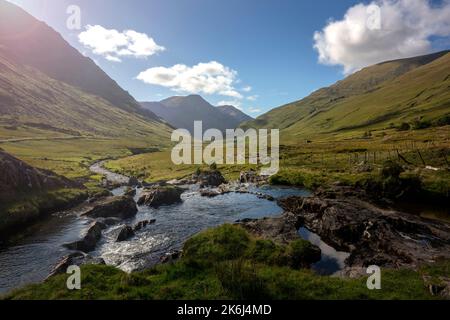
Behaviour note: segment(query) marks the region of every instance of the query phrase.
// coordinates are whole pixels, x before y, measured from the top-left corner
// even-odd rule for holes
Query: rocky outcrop
[[[252,170],[248,171],[245,171],[240,173],[239,183],[249,183],[258,184],[267,183],[268,177],[259,175],[256,171]]]
[[[120,242],[125,241],[134,236],[135,234],[135,233],[132,227],[127,225],[122,227],[119,230],[119,232],[116,238],[116,242]]]
[[[316,233],[327,243],[337,249],[350,252],[350,256],[345,263],[351,267],[365,267],[371,265],[396,268],[403,267],[411,267],[435,261],[440,258],[450,258],[450,228],[447,224],[423,219],[413,215],[391,210],[382,209],[365,200],[358,197],[358,191],[349,190],[336,187],[335,190],[322,191],[312,197],[307,198],[297,197],[292,197],[279,201],[280,205],[287,211],[293,213],[295,225],[303,225],[308,229]]]
[[[201,188],[206,187],[217,187],[228,182],[226,180],[223,176],[220,171],[216,170],[212,170],[208,171],[203,171],[198,174],[193,175],[193,180],[197,182],[197,184],[199,184]]]
[[[259,238],[270,240],[280,244],[287,244],[292,241],[299,239],[298,229],[300,228],[297,217],[295,215],[288,212],[279,217],[258,219],[245,219],[236,222],[250,233]]]
[[[74,265],[79,266],[88,264],[92,264],[105,265],[105,261],[101,258],[92,257],[82,252],[74,252],[62,258],[53,268],[48,276],[45,280],[46,280],[53,276],[60,274],[66,273],[68,268]]]
[[[86,253],[94,250],[98,242],[101,238],[102,234],[102,230],[106,228],[106,225],[97,221],[92,223],[86,233],[81,240],[71,243],[63,245],[71,250],[81,251]]]
[[[183,189],[173,186],[162,186],[158,187],[154,187],[150,189],[144,190],[138,201],[138,205],[145,205],[150,207],[157,208],[164,205],[170,205],[181,202],[181,196],[184,191]]]
[[[0,149],[0,202],[4,202],[11,201],[19,195],[24,195],[65,188],[84,189],[84,187],[79,183],[73,181],[47,170],[39,169],[33,167],[5,152]]]
[[[114,217],[123,219],[127,219],[135,216],[138,210],[135,202],[132,197],[126,196],[115,196],[98,200],[86,209],[81,215],[93,218],[103,218]]]

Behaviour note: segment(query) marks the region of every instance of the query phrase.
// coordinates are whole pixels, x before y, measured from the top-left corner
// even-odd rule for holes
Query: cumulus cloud
[[[120,32],[114,29],[107,29],[99,25],[88,25],[85,30],[78,35],[79,42],[96,54],[105,57],[107,60],[115,62],[120,62],[122,57],[146,58],[166,49],[159,45],[150,37],[146,34],[137,32],[133,30],[127,30]]]
[[[248,110],[248,112],[253,114],[256,113],[260,113],[262,110],[258,108],[250,107]]]
[[[205,94],[209,95],[216,94],[242,100],[242,94],[237,91],[234,86],[237,81],[237,72],[215,61],[204,63],[200,63],[191,67],[183,64],[178,64],[171,67],[158,67],[150,68],[140,73],[136,78],[148,84],[158,85],[169,88],[177,92],[183,92],[193,94]]]
[[[450,35],[450,0],[443,0],[439,5],[433,4],[427,0],[380,0],[367,4],[357,4],[349,9],[342,20],[330,21],[324,29],[314,34],[314,48],[319,52],[319,62],[328,65],[341,65],[344,69],[344,73],[349,74],[366,66],[389,60],[425,54],[432,51],[431,36],[446,37]]]
[[[250,101],[255,101],[260,97],[257,95],[251,95],[253,96],[248,96],[246,99]]]
[[[252,91],[252,87],[251,86],[247,86],[243,88],[242,89],[243,92],[248,92]]]

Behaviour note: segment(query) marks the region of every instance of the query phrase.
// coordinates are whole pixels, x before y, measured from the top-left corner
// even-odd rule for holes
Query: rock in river
[[[134,236],[135,234],[133,228],[127,225],[122,227],[121,227],[117,237],[116,240],[116,242],[120,242],[125,241]]]
[[[138,201],[138,205],[146,205],[152,207],[157,208],[164,205],[169,205],[181,202],[181,196],[184,191],[183,189],[173,186],[160,186],[158,187],[154,187],[150,189],[144,190],[141,196]]]
[[[116,196],[99,200],[91,205],[82,215],[94,218],[98,218],[115,217],[125,219],[135,216],[138,210],[135,202],[133,198],[128,196]]]
[[[101,238],[102,230],[106,228],[106,225],[100,222],[96,221],[90,225],[89,229],[81,240],[71,243],[63,245],[69,249],[74,250],[85,252],[89,252],[94,250],[98,242]]]
[[[228,182],[226,180],[223,176],[220,171],[216,170],[211,170],[209,171],[203,171],[198,174],[193,176],[193,180],[197,181],[197,182],[200,186],[201,187],[217,187]]]

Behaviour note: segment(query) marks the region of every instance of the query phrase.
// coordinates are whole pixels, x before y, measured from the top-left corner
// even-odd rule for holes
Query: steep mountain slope
[[[311,136],[319,134],[336,134],[346,132],[350,134],[353,130],[364,131],[412,120],[418,117],[429,119],[437,118],[450,112],[450,51],[446,51],[430,55],[381,63],[364,69],[352,75],[330,87],[321,89],[301,100],[273,110],[251,122],[245,123],[243,127],[260,127],[279,128],[287,134],[295,136]]]
[[[203,129],[215,128],[223,131],[236,128],[241,122],[238,116],[233,115],[226,112],[222,109],[213,106],[205,100],[200,95],[192,95],[184,97],[182,96],[172,97],[159,102],[143,102],[141,103],[143,107],[150,110],[176,128],[184,128],[193,133],[194,121],[203,121]]]
[[[2,50],[0,50],[0,131],[1,140],[24,137],[49,136],[92,136],[96,135],[110,137],[135,136],[150,136],[159,137],[168,136],[168,127],[156,120],[151,120],[136,113],[128,112],[112,104],[104,99],[85,92],[77,88],[51,78],[39,71],[30,67],[18,64],[5,57]]]
[[[44,23],[36,19],[20,8],[4,0],[0,0],[0,46],[3,50],[3,55],[21,64],[35,68],[53,79],[64,82],[75,87],[79,88],[83,91],[103,98],[113,105],[117,106],[126,111],[139,113],[151,119],[156,119],[155,115],[150,112],[143,110],[130,94],[125,91],[90,59],[84,56],[71,46],[55,31]]]
[[[253,120],[253,118],[248,115],[244,113],[240,110],[233,106],[229,105],[224,105],[226,106],[219,106],[217,107],[219,111],[230,116],[234,118],[240,123]]]
[[[164,139],[167,143],[170,128],[149,111],[144,109],[126,92],[120,87],[89,59],[83,56],[73,48],[56,32],[21,9],[5,1],[0,0],[0,141],[15,139],[49,138],[77,136],[96,136],[112,138],[132,137],[146,139],[153,143],[159,143]]]

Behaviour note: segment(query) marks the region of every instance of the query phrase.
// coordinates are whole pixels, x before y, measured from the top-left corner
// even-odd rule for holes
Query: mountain
[[[253,120],[253,118],[244,113],[240,110],[233,106],[229,105],[224,105],[226,106],[219,106],[217,107],[219,111],[230,116],[234,118],[240,123]]]
[[[66,42],[59,34],[44,23],[37,20],[20,8],[4,0],[0,1],[0,137],[4,139],[56,135],[91,136],[121,137],[126,136],[153,137],[160,139],[169,135],[169,128],[153,113],[142,108],[139,103],[104,72],[90,59],[84,56]]]
[[[311,137],[317,135],[351,135],[369,130],[384,128],[421,118],[427,120],[433,120],[450,114],[450,51],[443,51],[438,53],[412,58],[389,61],[368,67],[327,88],[320,89],[304,99],[275,109],[259,117],[255,120],[242,124],[244,128],[250,127],[263,128],[279,128],[287,135],[298,137]]]
[[[224,132],[227,129],[234,129],[238,127],[245,115],[235,108],[230,106],[224,107],[215,107],[198,95],[190,95],[188,96],[178,96],[169,98],[159,102],[140,102],[143,107],[151,111],[171,125],[176,128],[181,128],[189,130],[192,134],[194,125],[194,121],[203,121],[203,129],[206,130],[211,128],[215,128]]]

